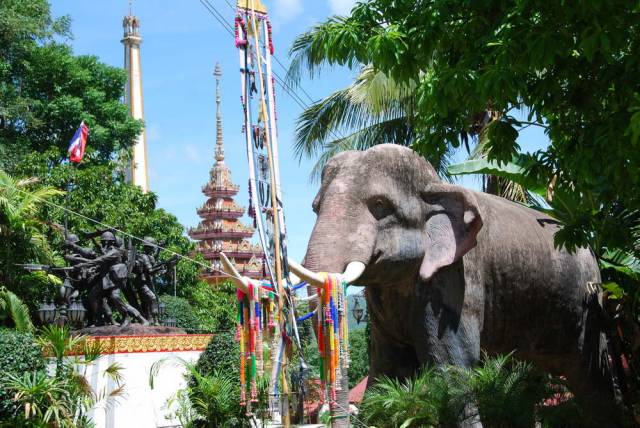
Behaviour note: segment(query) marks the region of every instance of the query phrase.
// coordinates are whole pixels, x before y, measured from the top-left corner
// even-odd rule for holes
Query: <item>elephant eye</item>
[[[377,196],[372,198],[368,202],[368,206],[371,213],[376,220],[380,220],[394,213],[394,209],[393,205],[389,199],[383,196]]]

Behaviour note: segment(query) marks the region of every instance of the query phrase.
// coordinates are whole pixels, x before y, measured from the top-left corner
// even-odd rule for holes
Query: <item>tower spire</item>
[[[209,181],[202,189],[207,199],[204,205],[196,210],[201,219],[197,227],[190,228],[188,233],[191,238],[198,241],[197,250],[208,261],[212,264],[214,272],[204,272],[202,277],[210,283],[217,284],[221,282],[226,278],[221,271],[222,267],[220,259],[221,252],[232,258],[242,275],[261,280],[264,276],[264,255],[260,246],[251,243],[250,239],[254,232],[254,228],[243,224],[240,219],[244,213],[244,208],[240,207],[233,199],[241,188],[233,183],[229,166],[225,164],[223,143],[220,82],[222,75],[220,64],[216,63],[213,74],[216,80],[216,124],[215,163],[211,169]]]
[[[224,151],[223,142],[222,125],[221,104],[221,100],[220,81],[222,74],[220,64],[216,63],[214,74],[216,81],[216,145],[215,156],[217,162],[224,162]]]
[[[124,46],[124,66],[127,73],[127,79],[125,91],[125,103],[129,108],[131,116],[135,119],[144,120],[144,109],[142,85],[142,74],[140,54],[140,47],[142,40],[140,33],[140,21],[130,10],[129,14],[123,18],[123,37],[121,41]],[[138,186],[145,192],[149,191],[148,169],[146,135],[143,127],[132,148],[131,162],[126,171],[127,181]]]

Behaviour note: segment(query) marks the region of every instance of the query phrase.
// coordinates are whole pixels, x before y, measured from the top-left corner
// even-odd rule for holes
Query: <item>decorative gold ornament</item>
[[[91,349],[96,346],[99,346],[102,354],[134,353],[157,352],[203,351],[210,341],[213,336],[212,334],[176,334],[172,335],[130,336],[89,336],[83,341],[71,352],[66,355],[83,355],[85,349]],[[45,349],[43,353],[48,357],[53,357],[51,351]]]

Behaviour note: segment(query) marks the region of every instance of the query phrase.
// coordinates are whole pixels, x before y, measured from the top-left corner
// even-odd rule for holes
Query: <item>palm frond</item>
[[[107,367],[104,372],[104,375],[111,379],[119,385],[123,382],[124,378],[122,374],[124,367],[119,362],[114,362]]]
[[[306,74],[312,77],[319,75],[329,64],[330,59],[335,59],[331,62],[337,63],[351,67],[358,66],[358,62],[353,55],[349,55],[345,58],[339,58],[333,55],[331,47],[336,45],[331,40],[347,34],[339,29],[346,24],[346,19],[343,17],[336,16],[329,19],[324,23],[312,27],[311,30],[300,35],[294,40],[290,49],[289,54],[291,61],[286,77],[287,82],[295,86],[299,84],[303,76]]]
[[[341,152],[349,150],[365,150],[378,144],[389,143],[394,143],[401,141],[410,146],[414,140],[414,133],[412,128],[407,126],[404,118],[397,118],[371,125],[354,132],[346,137],[329,142],[324,145],[323,149],[310,174],[310,179],[314,180],[320,177],[323,167],[332,157]]]
[[[33,331],[34,327],[30,317],[28,308],[15,294],[8,290],[1,288],[0,291],[0,318],[11,320],[16,330],[24,332],[29,332]]]

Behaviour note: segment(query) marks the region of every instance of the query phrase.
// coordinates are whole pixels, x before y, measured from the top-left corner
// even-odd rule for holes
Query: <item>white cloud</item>
[[[285,22],[290,20],[300,15],[303,11],[303,7],[302,0],[275,0],[274,15],[277,20],[281,22]]]
[[[329,5],[332,13],[338,15],[348,15],[352,8],[356,4],[356,0],[329,0]]]

